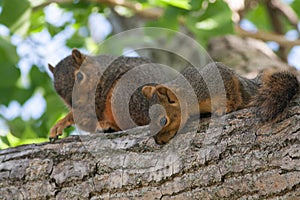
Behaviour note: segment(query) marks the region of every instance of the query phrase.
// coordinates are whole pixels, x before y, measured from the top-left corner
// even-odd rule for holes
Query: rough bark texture
[[[112,134],[96,134],[85,136],[74,136],[59,140],[54,144],[49,143],[26,145],[0,151],[0,199],[300,199],[300,108],[297,104],[298,100],[292,103],[286,118],[280,122],[263,125],[259,124],[254,117],[252,109],[246,109],[217,118],[210,119],[206,118],[199,122],[191,120],[186,128],[166,145],[162,146],[156,145],[150,134],[147,126]]]
[[[27,145],[0,151],[1,162],[0,167],[0,199],[53,199],[176,199],[278,199],[295,199],[300,198],[300,130],[299,118],[300,109],[297,105],[290,109],[290,113],[287,119],[275,124],[262,126],[255,126],[255,120],[251,114],[251,110],[244,110],[215,119],[210,123],[206,120],[202,121],[196,133],[197,122],[191,123],[184,134],[179,134],[168,144],[164,146],[157,146],[149,135],[147,127],[140,127],[120,133],[108,135],[99,134],[79,137],[75,136],[63,139],[54,144]]]

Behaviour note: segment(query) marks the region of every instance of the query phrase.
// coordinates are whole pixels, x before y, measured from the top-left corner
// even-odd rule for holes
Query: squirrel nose
[[[162,140],[158,134],[157,134],[153,136],[156,143],[160,145],[163,145],[167,143],[167,142]]]
[[[104,130],[104,133],[111,133],[116,132],[116,130],[110,127],[109,128]]]

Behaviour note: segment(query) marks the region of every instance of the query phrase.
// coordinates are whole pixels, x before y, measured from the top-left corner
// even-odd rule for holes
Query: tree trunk
[[[279,122],[262,125],[257,122],[253,114],[253,109],[245,109],[216,118],[205,118],[198,121],[190,120],[186,128],[166,145],[160,146],[156,144],[150,134],[147,126],[111,134],[96,134],[81,136],[73,136],[59,140],[53,144],[49,143],[26,145],[0,151],[0,199],[300,199],[300,126],[299,122],[300,108],[295,101],[290,107],[286,119]],[[270,58],[270,63],[274,61]]]

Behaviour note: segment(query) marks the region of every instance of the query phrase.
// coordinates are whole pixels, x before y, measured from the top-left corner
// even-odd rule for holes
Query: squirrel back
[[[189,104],[188,117],[192,115],[198,115],[201,113],[211,113],[220,115],[244,108],[254,106],[256,110],[256,115],[259,121],[264,123],[279,119],[287,108],[289,103],[299,91],[299,83],[294,73],[285,71],[265,72],[254,79],[248,79],[238,75],[222,63],[211,63],[199,70],[191,66],[185,69],[182,73],[192,86],[193,90],[191,92],[195,93],[198,99],[198,105],[194,104]],[[181,85],[176,84],[181,81],[175,80],[168,84],[152,86],[144,86],[143,91],[144,95],[150,99],[155,96],[159,98],[159,103],[164,106],[166,112],[158,117],[156,124],[160,125],[160,132],[156,134],[154,138],[158,144],[165,144],[178,132],[181,124],[185,124],[187,120],[181,111],[181,105],[187,104],[186,102],[190,97],[184,88],[184,91],[180,90]],[[180,96],[185,96],[180,100],[179,99]],[[221,80],[217,77],[221,76]],[[166,123],[159,123],[162,121]]]
[[[119,116],[121,111],[121,110],[114,107],[113,102],[113,91],[114,93],[118,82],[123,76],[125,74],[134,69],[135,67],[151,63],[150,60],[144,58],[138,57],[127,57],[121,56],[114,59],[99,78],[99,82],[97,86],[96,96],[96,110],[99,115],[98,117],[99,121],[105,120],[109,114],[111,120],[115,121],[114,113],[119,112]],[[140,92],[142,86],[135,91],[131,95],[130,102],[121,102],[127,105],[125,107],[129,106],[130,116],[137,125],[144,125],[148,124],[150,120],[148,115],[149,103],[145,97]],[[120,131],[120,127],[116,126],[118,122],[114,122],[115,129]],[[118,105],[119,109],[122,105]],[[130,86],[128,84],[125,88]],[[125,98],[124,97],[119,98]]]

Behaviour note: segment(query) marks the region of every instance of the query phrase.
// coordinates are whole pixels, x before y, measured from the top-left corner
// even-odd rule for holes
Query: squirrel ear
[[[50,64],[48,64],[48,68],[52,73],[53,74],[54,73],[54,69],[56,69]]]
[[[175,94],[168,88],[162,85],[160,85],[156,87],[156,89],[158,93],[158,95],[162,97],[163,96],[165,96],[170,104],[176,103],[178,100]]]
[[[82,53],[77,49],[73,49],[72,52],[72,56],[74,60],[75,60],[77,64],[81,65],[84,59],[84,57]]]
[[[152,99],[153,96],[156,90],[155,86],[145,86],[142,88],[142,92],[145,97],[149,100]]]

